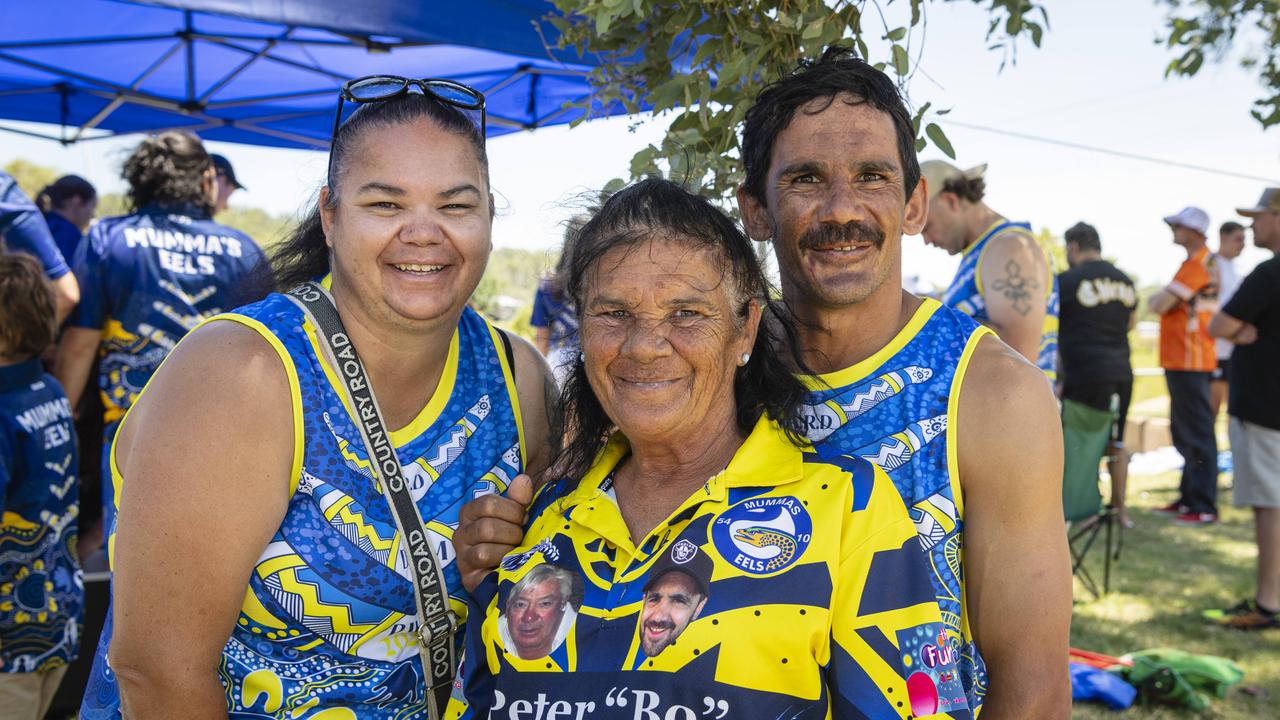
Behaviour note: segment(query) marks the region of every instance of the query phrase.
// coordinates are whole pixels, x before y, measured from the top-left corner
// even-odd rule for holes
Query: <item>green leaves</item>
[[[925,129],[926,134],[931,141],[945,154],[951,159],[955,159],[955,153],[948,139],[943,131],[937,124],[929,123]]]
[[[1192,76],[1199,72],[1207,57],[1219,62],[1233,55],[1245,69],[1258,75],[1264,90],[1264,96],[1254,101],[1250,114],[1265,128],[1280,124],[1280,0],[1162,0],[1170,9],[1165,28],[1168,34],[1161,42],[1177,55],[1166,65],[1165,75]],[[1245,46],[1251,49],[1239,52],[1239,43],[1233,42],[1242,30],[1252,36],[1261,34],[1263,42],[1259,45],[1253,39]]]
[[[766,84],[793,70],[800,59],[815,59],[832,43],[852,44],[859,56],[895,77],[905,96],[914,70],[912,59],[924,34],[911,32],[925,22],[928,3],[948,0],[910,0],[911,24],[894,28],[882,13],[894,0],[564,0],[553,0],[557,13],[549,19],[560,32],[558,48],[574,48],[597,65],[591,76],[595,94],[578,105],[588,111],[620,103],[629,110],[647,106],[669,122],[665,139],[636,153],[628,170],[633,178],[664,174],[728,203],[743,176],[738,135],[747,108]],[[1047,19],[1036,0],[970,0],[984,5],[994,21],[991,36],[1006,44],[1014,39],[998,33],[1000,28],[1038,44]],[[951,157],[955,152],[940,127],[928,121],[930,104],[923,102],[913,119],[918,150],[933,144]],[[874,57],[867,40],[876,40]]]
[[[894,69],[897,75],[904,78],[909,73],[909,60],[906,51],[904,47],[895,43],[892,47],[892,56]]]

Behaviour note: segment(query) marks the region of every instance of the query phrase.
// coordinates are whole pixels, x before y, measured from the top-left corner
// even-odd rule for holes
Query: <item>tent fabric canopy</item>
[[[9,4],[0,31],[0,118],[62,125],[57,141],[74,142],[108,135],[178,128],[190,130],[209,140],[295,148],[327,148],[339,86],[350,77],[372,74],[449,78],[475,87],[486,94],[489,136],[573,121],[584,112],[564,105],[590,96],[589,63],[564,61],[545,49],[543,35],[552,43],[555,31],[540,19],[554,8],[542,0],[362,0],[156,0],[146,3],[111,0],[45,0]]]

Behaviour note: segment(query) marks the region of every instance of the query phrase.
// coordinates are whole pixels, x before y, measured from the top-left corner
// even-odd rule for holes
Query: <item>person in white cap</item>
[[[1253,508],[1256,526],[1255,536],[1258,549],[1257,584],[1255,596],[1229,609],[1206,611],[1205,617],[1236,629],[1256,630],[1280,627],[1280,257],[1274,256],[1256,266],[1209,324],[1210,334],[1235,342],[1228,408],[1230,437],[1233,453],[1234,505]],[[1255,246],[1277,253],[1280,249],[1280,188],[1268,188],[1256,206],[1237,211],[1251,219]]]
[[[1028,223],[1009,221],[984,203],[986,164],[963,170],[941,160],[923,162],[920,169],[926,181],[929,205],[927,221],[921,233],[926,243],[962,256],[955,277],[942,296],[942,302],[961,311],[994,330],[1001,339],[1042,370],[1052,382],[1056,379],[1059,312],[1058,281]]]
[[[1211,375],[1217,363],[1215,344],[1208,331],[1209,321],[1217,307],[1217,271],[1206,243],[1210,217],[1198,207],[1187,207],[1176,214],[1163,218],[1172,230],[1174,243],[1186,249],[1187,257],[1170,283],[1148,299],[1148,308],[1160,317],[1160,364],[1164,370],[1171,403],[1170,416],[1173,443],[1184,460],[1178,499],[1158,511],[1175,516],[1176,523],[1191,525],[1207,525],[1217,521],[1217,447],[1210,398]]]

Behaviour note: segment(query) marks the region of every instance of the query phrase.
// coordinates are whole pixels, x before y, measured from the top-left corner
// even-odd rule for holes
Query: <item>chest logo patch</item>
[[[812,521],[802,503],[793,496],[755,498],[743,501],[720,513],[712,525],[711,532],[712,540],[718,552],[731,564],[750,574],[765,575],[781,571],[795,563],[808,547],[812,538]]]

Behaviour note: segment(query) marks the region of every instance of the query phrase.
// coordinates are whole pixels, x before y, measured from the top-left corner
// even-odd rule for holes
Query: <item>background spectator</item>
[[[1231,340],[1236,346],[1232,356],[1232,374],[1228,412],[1234,476],[1233,502],[1238,507],[1253,507],[1258,553],[1256,596],[1226,610],[1208,611],[1205,616],[1237,629],[1254,630],[1280,627],[1280,259],[1274,256],[1258,265],[1243,281],[1231,299],[1213,319],[1209,328],[1214,336]],[[1255,207],[1238,211],[1251,219],[1255,246],[1274,252],[1280,251],[1280,188],[1268,188]]]
[[[124,165],[123,176],[130,186],[128,197],[134,213],[97,222],[76,257],[76,274],[83,286],[83,301],[72,316],[60,342],[55,371],[74,407],[85,388],[95,355],[101,353],[99,385],[105,407],[102,464],[104,527],[109,531],[113,517],[113,494],[109,458],[111,442],[120,420],[165,357],[185,334],[205,319],[240,304],[236,293],[244,280],[256,277],[265,260],[260,249],[247,235],[210,220],[218,196],[214,163],[196,135],[172,130],[143,140]]]
[[[44,188],[35,199],[43,214],[53,238],[65,260],[71,262],[96,213],[98,202],[97,191],[91,183],[76,175],[65,175]]]
[[[56,306],[56,319],[60,323],[80,299],[80,293],[76,278],[72,274],[65,258],[59,250],[38,208],[19,187],[14,177],[0,170],[0,249],[29,253],[40,262],[46,275],[52,282]]]
[[[1122,523],[1129,525],[1125,504],[1128,457],[1123,441],[1133,382],[1128,333],[1135,325],[1137,294],[1135,286],[1128,276],[1102,257],[1099,235],[1094,227],[1082,222],[1065,231],[1066,253],[1070,268],[1060,276],[1061,310],[1059,338],[1062,363],[1062,397],[1101,411],[1115,412],[1111,441],[1107,449],[1108,467],[1111,478],[1111,505],[1118,510]]]
[[[1195,207],[1185,207],[1180,213],[1163,218],[1172,230],[1174,243],[1186,249],[1187,257],[1170,283],[1147,301],[1149,309],[1160,316],[1160,364],[1164,370],[1170,398],[1170,417],[1172,441],[1184,460],[1178,499],[1158,511],[1175,515],[1175,520],[1182,524],[1203,525],[1217,522],[1217,446],[1209,393],[1210,374],[1216,366],[1216,350],[1207,329],[1217,297],[1217,276],[1205,241],[1210,219],[1204,211]]]
[[[0,563],[0,718],[38,720],[43,717],[70,662],[76,657],[83,595],[79,564],[73,550],[77,531],[76,447],[72,431],[71,410],[59,384],[43,370],[39,356],[54,341],[55,300],[38,261],[21,254],[0,255],[0,402]]]

